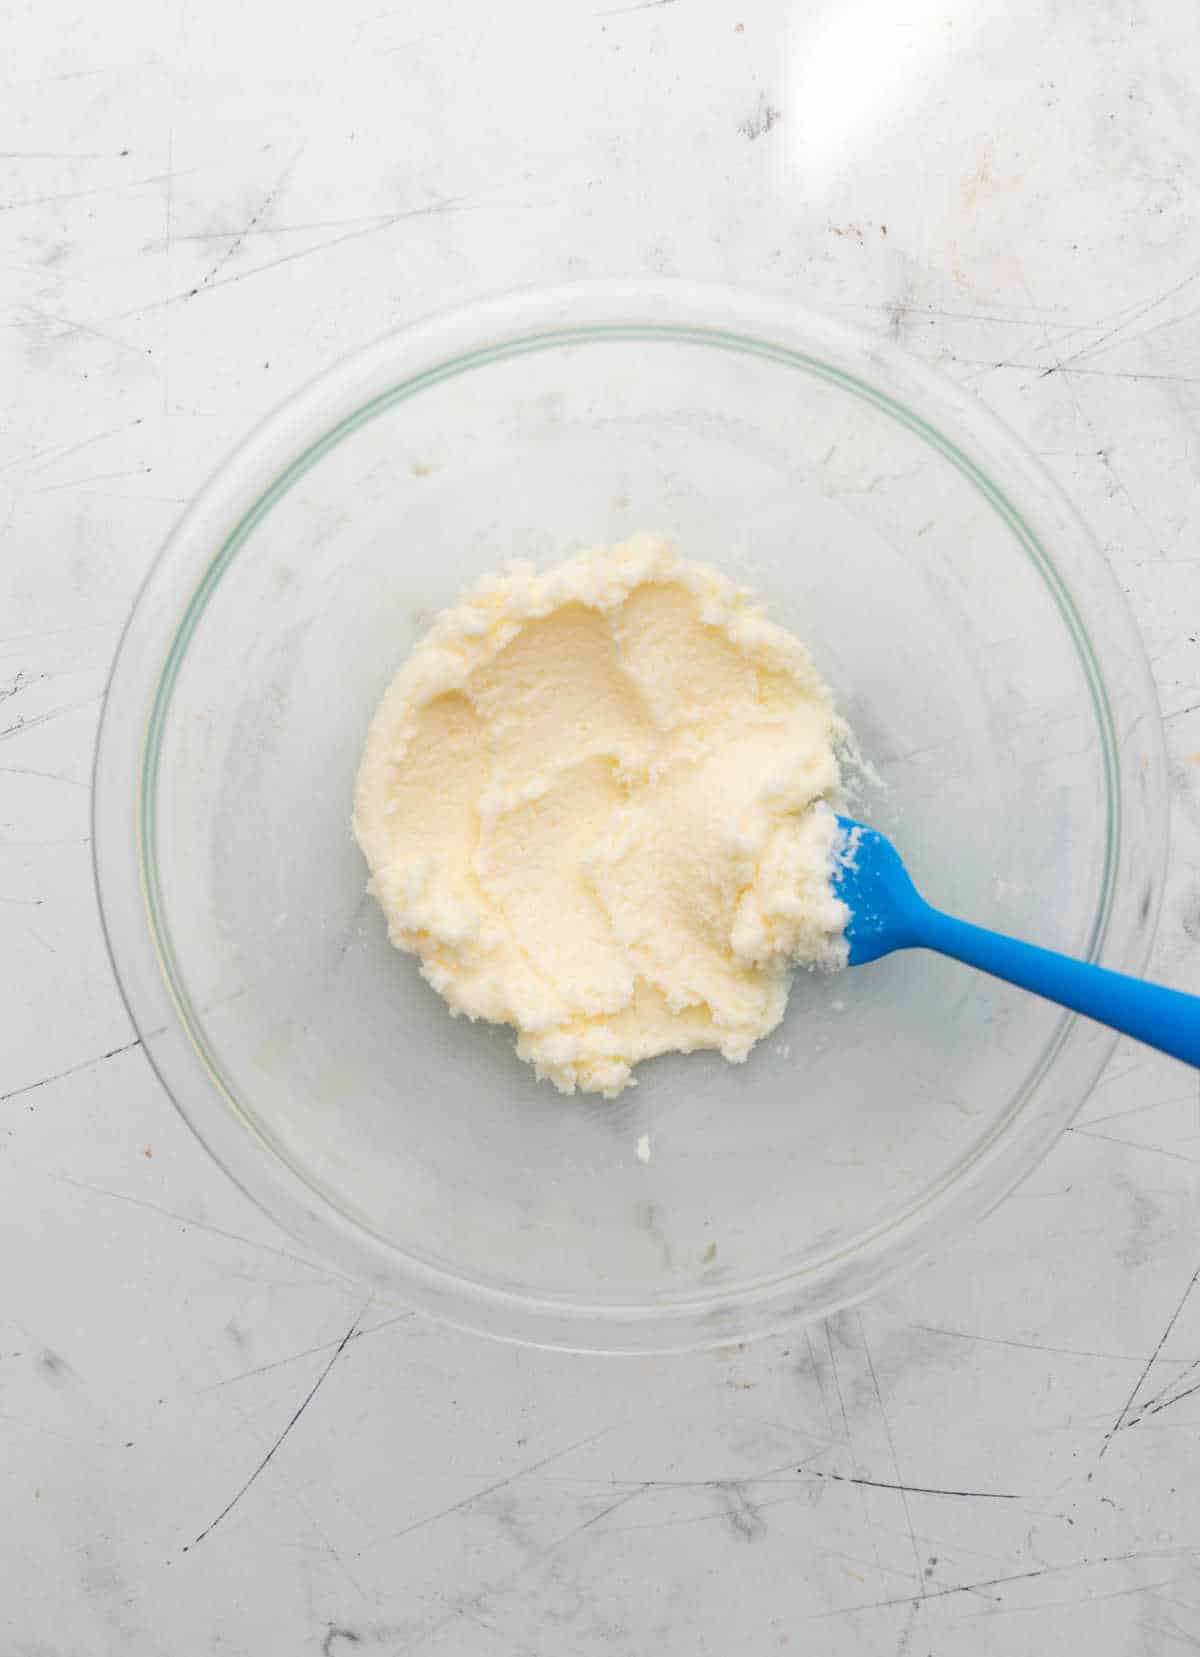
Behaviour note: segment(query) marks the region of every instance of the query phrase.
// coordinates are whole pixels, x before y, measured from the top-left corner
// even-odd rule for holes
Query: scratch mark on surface
[[[129,342],[89,324],[80,322],[74,319],[44,311],[35,306],[27,304],[24,308],[28,314],[37,318],[43,322],[56,325],[64,329],[67,336],[77,333],[94,338],[140,357],[148,354],[146,348]]]
[[[1090,1117],[1081,1125],[1091,1129],[1097,1125],[1131,1115],[1139,1114],[1166,1106],[1190,1100],[1193,1096],[1190,1090],[1185,1093],[1173,1093],[1167,1096],[1097,1117]]]
[[[247,280],[283,266],[325,252],[359,238],[384,231],[409,220],[437,215],[444,212],[465,211],[468,205],[463,198],[448,198],[442,201],[390,215],[378,221],[266,262],[244,271],[231,273],[211,282],[202,290],[198,285],[150,305],[119,313],[108,320],[120,320],[143,316],[163,307],[196,297],[200,293],[213,293],[228,285]]]
[[[1187,1362],[1182,1370],[1143,1402],[1136,1413],[1138,1417],[1151,1412],[1152,1406],[1156,1405],[1160,1399],[1164,1398],[1172,1389],[1180,1386],[1182,1382],[1200,1366],[1200,1357]]]
[[[882,1396],[863,1320],[860,1312],[856,1317],[874,1393],[884,1428],[893,1469],[898,1482],[896,1487],[900,1495],[919,1588],[919,1597],[925,1598],[925,1583],[922,1558],[916,1541],[908,1499],[908,1491],[903,1483],[890,1422]]]
[[[93,705],[103,699],[103,691],[93,695],[28,718],[21,716],[12,724],[0,730],[0,740],[7,739],[79,710]]]
[[[563,1546],[580,1534],[596,1525],[613,1513],[645,1494],[645,1487],[638,1487],[625,1492],[598,1512],[569,1531],[550,1545],[548,1552]],[[718,1516],[706,1515],[710,1518]]]
[[[925,1600],[930,1601],[1036,1579],[1044,1576],[1066,1574],[1077,1570],[1127,1562],[1132,1560],[1196,1554],[1200,1549],[1184,1547],[1179,1549],[1149,1550],[1113,1556],[1079,1559],[1057,1566],[1044,1566],[1028,1571],[1004,1575],[927,1591]],[[814,1614],[805,1620],[816,1621],[872,1610],[912,1604],[919,1596],[906,1595],[893,1598],[861,1603]]]
[[[370,1598],[320,1523],[310,1504],[305,1498],[305,1491],[294,1488],[291,1482],[284,1479],[280,1494],[302,1513],[313,1533],[321,1550],[330,1558],[361,1601],[370,1605]],[[243,1424],[250,1433],[257,1435],[250,1412],[241,1408],[234,1402],[233,1407]],[[304,1546],[300,1542],[293,1546]]]
[[[1142,1067],[1140,1061],[1117,1068],[1108,1069],[1093,1091],[1093,1095],[1098,1094],[1113,1085],[1139,1072]]]
[[[950,359],[956,367],[1035,374],[1041,378],[1061,373],[1065,381],[1070,378],[1083,376],[1137,382],[1162,382],[1183,385],[1200,384],[1200,376],[1166,372],[1123,370],[1072,364],[1047,368],[1036,362],[1027,362],[1014,357],[993,358],[976,358],[954,353]],[[946,354],[915,350],[913,354],[928,362],[940,364],[946,361]],[[1060,451],[1046,451],[1052,454]]]
[[[90,844],[90,836],[75,836],[75,837],[36,839],[0,839],[0,850],[15,848],[40,848]]]
[[[105,1053],[89,1059],[69,1068],[0,1095],[0,1103],[26,1095],[63,1078],[79,1073],[118,1055],[129,1051],[141,1045],[141,1039],[138,1038]]]
[[[850,1453],[851,1465],[856,1465],[858,1461],[854,1438],[849,1421],[832,1337],[831,1324],[828,1318],[823,1324],[832,1373],[845,1435],[845,1441]],[[862,1509],[877,1570],[882,1584],[883,1568],[876,1533],[869,1507],[864,1496]]]
[[[21,643],[78,632],[120,627],[121,618],[115,618],[109,621],[77,624],[70,626],[37,631],[28,634],[8,635],[0,640],[0,645]]]
[[[265,196],[259,207],[242,230],[238,232],[230,245],[199,284],[200,291],[209,287],[215,277],[236,255],[242,246],[246,235],[254,231],[282,192],[300,160],[304,149],[303,145],[292,157]]]
[[[1200,1392],[1200,1381],[1185,1389],[1148,1406],[1131,1419],[1128,1425],[1135,1425],[1142,1419],[1156,1414]]]
[[[222,240],[235,241],[240,238],[263,236],[279,236],[306,233],[316,230],[381,228],[392,221],[393,215],[383,213],[334,218],[278,223],[260,227],[252,223],[240,228],[228,230],[211,230],[178,233],[172,237],[174,244],[195,241],[209,243]]]
[[[49,1169],[39,1168],[38,1172],[54,1182],[68,1185],[97,1196],[124,1203],[148,1211],[176,1224],[284,1259],[328,1279],[349,1283],[353,1281],[332,1266],[308,1260],[287,1250],[221,1228],[176,1212],[142,1198],[96,1185]]]
[[[1175,1575],[1148,1583],[1142,1583],[1104,1593],[1051,1600],[1042,1600],[1030,1605],[1007,1605],[997,1603],[985,1611],[965,1613],[962,1620],[971,1620],[977,1617],[1007,1616],[1032,1613],[1040,1613],[1054,1608],[1091,1606],[1104,1601],[1157,1591],[1178,1580]]]
[[[22,152],[0,152],[0,160],[97,160],[122,159],[129,151],[83,152]]]
[[[826,1394],[822,1369],[812,1339],[811,1333],[806,1327],[804,1334],[809,1360],[809,1368],[807,1372],[815,1385],[825,1418],[827,1431],[831,1440],[836,1440],[836,1433]]]
[[[1093,1132],[1083,1127],[1071,1127],[1067,1131],[1074,1135],[1130,1149],[1142,1151],[1176,1160],[1192,1166],[1200,1165],[1197,1159],[1145,1142],[1130,1141],[1119,1137]]]
[[[550,1556],[580,1530],[598,1521],[601,1515],[596,1515],[537,1553],[528,1556],[516,1570],[489,1584],[464,1603],[477,1608],[510,1589],[535,1566]],[[682,1525],[727,1523],[727,1514],[723,1511],[654,1521],[649,1523],[613,1527],[611,1535],[624,1536],[636,1531],[672,1529]],[[417,1649],[455,1620],[456,1610],[425,1627],[411,1640],[393,1653],[391,1657],[400,1657]],[[633,1480],[634,1486],[621,1500],[632,1501],[645,1493],[646,1489],[676,1485],[709,1488],[721,1481],[705,1480],[689,1481],[657,1480],[640,1483]],[[869,1567],[871,1562],[853,1555],[822,1548],[821,1556]],[[760,1508],[796,1503],[797,1497],[791,1496],[759,1504]],[[907,1578],[909,1574],[890,1567],[882,1567],[883,1574]]]
[[[1124,313],[1118,313],[1120,320],[1097,340],[1087,344],[1044,371],[1042,377],[1061,371],[1066,366],[1094,353],[1130,326],[1191,285],[1200,275],[1200,270],[1192,272],[1157,296],[1141,305],[1134,305]]]
[[[247,1479],[217,1516],[182,1551],[186,1552],[204,1540],[233,1509],[255,1482],[276,1454],[327,1379],[335,1364],[355,1334],[362,1319],[371,1304],[369,1297],[308,1392],[283,1429]]]
[[[52,954],[57,954],[58,952],[36,929],[27,923],[25,923],[25,930],[32,937],[48,952]]]
[[[793,1458],[769,1468],[750,1474],[722,1474],[706,1477],[686,1479],[678,1478],[633,1478],[611,1477],[600,1479],[584,1479],[556,1476],[545,1481],[549,1483],[605,1485],[613,1488],[631,1486],[640,1490],[659,1489],[686,1489],[711,1490],[733,1482],[749,1485],[762,1483],[799,1484],[806,1482],[798,1478],[782,1478],[778,1475],[804,1473],[809,1460],[797,1464]],[[832,1441],[821,1445],[813,1452],[813,1456],[824,1454],[835,1446]]]
[[[575,1536],[599,1522],[606,1513],[631,1501],[643,1493],[639,1487],[626,1493],[608,1508],[580,1524],[539,1551],[528,1556],[519,1568],[502,1578],[491,1582],[467,1598],[458,1602],[449,1614],[428,1625],[411,1640],[395,1650],[392,1657],[401,1657],[414,1651],[462,1616],[495,1634],[499,1632],[492,1623],[484,1621],[480,1613],[488,1600],[503,1594],[531,1569],[546,1560]],[[524,1657],[537,1657],[524,1645],[512,1647]]]
[[[328,1350],[335,1342],[323,1342],[264,1364],[248,1369],[199,1389],[203,1392],[218,1390],[289,1365]],[[406,1310],[367,1328],[359,1330],[353,1340],[362,1340],[398,1323],[410,1321],[417,1313]]]
[[[101,195],[123,193],[148,185],[161,184],[167,181],[167,174],[154,174],[135,180],[72,191],[27,198],[21,201],[0,203],[0,212],[14,211],[28,207]]]
[[[1177,384],[1200,384],[1200,376],[1165,372],[1123,370],[1084,366],[1069,366],[1061,370],[1064,374],[1143,382],[1163,382]],[[1033,368],[1037,365],[1010,364],[1005,366]]]
[[[598,1440],[611,1431],[611,1427],[605,1427],[530,1465],[522,1468],[444,1508],[415,1521],[380,1541],[390,1543],[463,1510],[516,1482],[529,1476]]]
[[[333,1544],[318,1522],[309,1505],[300,1497],[293,1495],[296,1504],[306,1516],[320,1544],[361,1599],[366,1603],[370,1603],[369,1597],[339,1551]]]
[[[902,1483],[882,1481],[861,1477],[823,1472],[817,1469],[809,1469],[810,1476],[835,1482],[852,1484],[873,1488],[922,1495],[976,1499],[1021,1500],[1021,1494],[992,1491],[960,1490],[936,1487],[925,1487]]]
[[[110,491],[94,491],[95,498],[134,502],[139,505],[150,503],[163,503],[179,506],[190,504],[187,496],[165,496],[140,490],[132,494]]]
[[[0,774],[25,776],[48,780],[82,789],[89,792],[91,787],[90,783],[58,774],[46,772],[32,768],[2,766],[0,770]]]
[[[927,305],[906,301],[905,310],[910,313],[942,320],[964,320],[1044,329],[1049,326],[1056,326],[1067,336],[1080,330],[1067,326],[1059,312],[1046,312],[1035,307],[1028,315],[1017,315],[1012,312],[970,311]],[[890,302],[854,302],[837,305],[838,310],[861,311],[886,314],[893,308]]]
[[[850,1450],[852,1459],[856,1459],[854,1452],[854,1443],[847,1412],[828,1320],[825,1321],[824,1329],[836,1394],[843,1427],[843,1441]]]
[[[1146,1362],[1116,1419],[1106,1434],[1098,1454],[1098,1460],[1103,1458],[1116,1433],[1124,1424],[1139,1391],[1154,1365],[1163,1346],[1169,1337],[1185,1306],[1200,1276],[1200,1265],[1193,1273],[1155,1347]]]
[[[7,462],[0,469],[0,473],[19,466],[27,466],[34,471],[43,471],[57,460],[140,426],[143,422],[141,417],[127,424],[60,448],[45,450]]]
[[[70,479],[44,486],[31,492],[38,495],[88,486],[98,482],[122,478],[148,475],[152,469],[148,466],[141,466],[130,469],[124,469],[103,474],[90,475],[80,478]]]
[[[1186,323],[1193,321],[1200,313],[1200,307],[1194,306],[1174,315],[1168,315],[1141,328],[1125,343],[1143,343],[1156,334],[1165,331],[1182,327]]]

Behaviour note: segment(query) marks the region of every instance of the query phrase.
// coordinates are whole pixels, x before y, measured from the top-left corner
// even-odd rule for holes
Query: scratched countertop
[[[978,1657],[1071,1650],[1103,1657],[1200,1649],[1200,1092],[1195,1074],[1123,1042],[1072,1128],[1031,1178],[958,1248],[859,1310],[746,1348],[671,1359],[606,1361],[511,1348],[447,1331],[364,1292],[296,1247],[235,1189],[183,1127],[139,1049],[113,982],[97,921],[88,842],[91,756],[109,662],[139,582],[184,503],[246,430],[290,391],[342,354],[433,308],[515,286],[633,272],[754,283],[893,337],[975,392],[1022,436],[1078,504],[1109,556],[1145,639],[1166,724],[1172,796],[1171,872],[1151,972],[1200,992],[1200,227],[1200,11],[1121,0],[845,0],[802,7],[757,0],[249,1],[223,8],[170,0],[121,8],[46,0],[10,8],[0,118],[0,1230],[0,1651],[7,1657],[234,1657],[800,1653]],[[822,1446],[821,1474],[793,1470]]]

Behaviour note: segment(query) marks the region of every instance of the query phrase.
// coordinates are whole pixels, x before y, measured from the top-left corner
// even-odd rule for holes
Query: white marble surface
[[[89,861],[89,764],[107,665],[137,585],[181,506],[249,424],[331,359],[432,307],[517,284],[637,271],[756,282],[892,335],[973,387],[1044,457],[1100,535],[1144,632],[1166,721],[1173,789],[1172,873],[1152,971],[1200,991],[1200,417],[1199,12],[1129,0],[855,0],[791,7],[762,0],[471,0],[129,4],[45,0],[9,7],[0,126],[0,900],[3,1277],[0,1298],[0,1648],[7,1657],[316,1654],[866,1653],[1165,1653],[1200,1648],[1200,1251],[1196,1236],[1200,1102],[1195,1074],[1123,1044],[1079,1119],[1038,1172],[961,1247],[867,1308],[749,1349],[658,1361],[602,1361],[503,1348],[429,1325],[297,1255],[192,1142],[136,1048],[101,945]]]

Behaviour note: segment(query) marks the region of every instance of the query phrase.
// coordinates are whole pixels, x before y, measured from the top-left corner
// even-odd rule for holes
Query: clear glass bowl
[[[885,784],[862,808],[894,836],[930,899],[979,921],[1134,973],[1145,965],[1162,887],[1166,816],[1161,728],[1142,649],[1106,564],[1064,498],[994,418],[904,356],[787,305],[725,291],[630,283],[509,297],[399,333],[338,367],[283,407],[229,461],[181,522],[140,597],[114,669],[98,754],[94,827],[98,882],[113,961],[145,1049],[189,1124],[244,1189],[310,1247],[450,1322],[529,1342],[588,1350],[661,1350],[741,1339],[857,1300],[902,1266],[946,1246],[1028,1172],[1072,1117],[1111,1050],[1107,1032],[951,963],[915,952],[832,978],[798,975],[785,1024],[738,1068],[708,1054],[657,1060],[619,1101],[560,1096],[514,1057],[511,1031],[451,1019],[409,958],[389,947],[349,825],[352,782],[368,720],[384,685],[434,614],[480,573],[651,529],[745,582],[809,645]]]

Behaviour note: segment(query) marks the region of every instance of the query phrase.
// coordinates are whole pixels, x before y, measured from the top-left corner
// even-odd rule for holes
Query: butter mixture
[[[437,621],[392,681],[372,722],[356,785],[354,827],[394,944],[412,953],[453,1012],[516,1026],[518,1054],[563,1091],[621,1092],[639,1061],[670,1051],[715,1049],[736,1063],[784,1016],[792,966],[844,966],[846,909],[830,887],[843,726],[806,650],[715,569],[681,560],[665,540],[640,535],[620,546],[583,553],[543,574],[524,564],[479,583]]]

